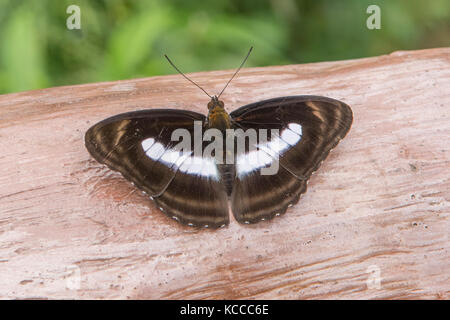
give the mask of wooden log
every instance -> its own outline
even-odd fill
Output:
[[[116,113],[151,108],[177,108],[207,113],[208,98],[179,75],[51,88],[0,96],[0,298],[22,298],[243,299],[247,298],[282,299],[401,299],[405,298],[450,299],[449,215],[450,211],[450,47],[420,51],[398,52],[383,56],[355,60],[243,69],[223,95],[228,111],[258,100],[281,96],[303,94],[323,95],[344,101],[353,108],[354,124],[349,134],[330,155],[310,181],[309,189],[300,202],[281,217],[254,225],[241,225],[233,221],[227,228],[216,230],[198,230],[183,226],[168,218],[118,174],[95,162],[84,147],[84,132],[94,123]],[[194,73],[192,78],[211,92],[219,91],[235,70]]]

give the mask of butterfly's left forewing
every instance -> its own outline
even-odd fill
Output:
[[[228,223],[228,208],[226,192],[217,172],[217,166],[212,159],[199,159],[194,156],[193,140],[190,149],[186,152],[175,148],[179,141],[173,139],[172,135],[176,129],[186,130],[190,137],[194,137],[194,121],[200,121],[203,125],[206,120],[205,116],[194,112],[178,110],[146,110],[121,114],[99,122],[88,130],[85,137],[85,143],[88,150],[98,162],[108,165],[111,169],[121,172],[123,176],[132,182],[154,200],[160,209],[170,217],[183,223],[195,226],[218,227]]]
[[[250,223],[268,219],[285,212],[289,206],[296,203],[302,193],[306,191],[306,183],[312,172],[317,169],[333,147],[347,134],[352,122],[352,111],[346,104],[330,98],[314,96],[293,96],[273,99],[259,102],[245,106],[235,111],[230,114],[236,128],[249,129],[273,129],[276,135],[270,135],[267,142],[258,141],[251,152],[248,148],[236,156],[236,176],[231,197],[231,205],[234,216],[239,222]],[[278,168],[275,172],[268,168]]]

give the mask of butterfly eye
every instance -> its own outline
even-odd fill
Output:
[[[224,104],[222,100],[221,102],[219,99],[218,104],[219,106],[223,108],[224,108]]]
[[[209,111],[214,105],[213,101],[210,101],[207,106],[208,108]]]

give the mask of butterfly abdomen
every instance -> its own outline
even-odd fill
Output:
[[[208,128],[212,128],[220,130],[222,133],[223,139],[222,145],[225,146],[226,144],[225,138],[227,129],[231,129],[231,120],[229,114],[225,111],[223,102],[216,99],[212,99],[208,106],[209,111],[208,118]],[[231,195],[233,183],[235,178],[235,168],[233,164],[227,163],[227,149],[223,155],[223,160],[222,164],[216,164],[221,178],[221,181],[224,186],[228,196]]]
[[[229,197],[231,196],[233,185],[235,178],[235,167],[233,164],[229,164],[223,163],[225,164],[219,164],[217,165],[218,169],[221,179],[222,184],[224,185],[228,196]]]

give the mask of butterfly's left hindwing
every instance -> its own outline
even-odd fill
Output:
[[[175,110],[144,110],[115,116],[100,122],[89,129],[85,137],[85,143],[88,150],[98,162],[108,165],[111,169],[121,172],[123,176],[132,182],[150,197],[155,200],[159,208],[170,217],[188,225],[218,227],[228,223],[229,219],[228,214],[227,196],[213,159],[199,159],[194,157],[193,153],[183,153],[173,148],[180,141],[172,141],[172,133],[177,129],[186,129],[192,138],[194,134],[194,121],[200,121],[204,124],[206,120],[205,116],[194,112]],[[191,144],[191,151],[195,150]]]

